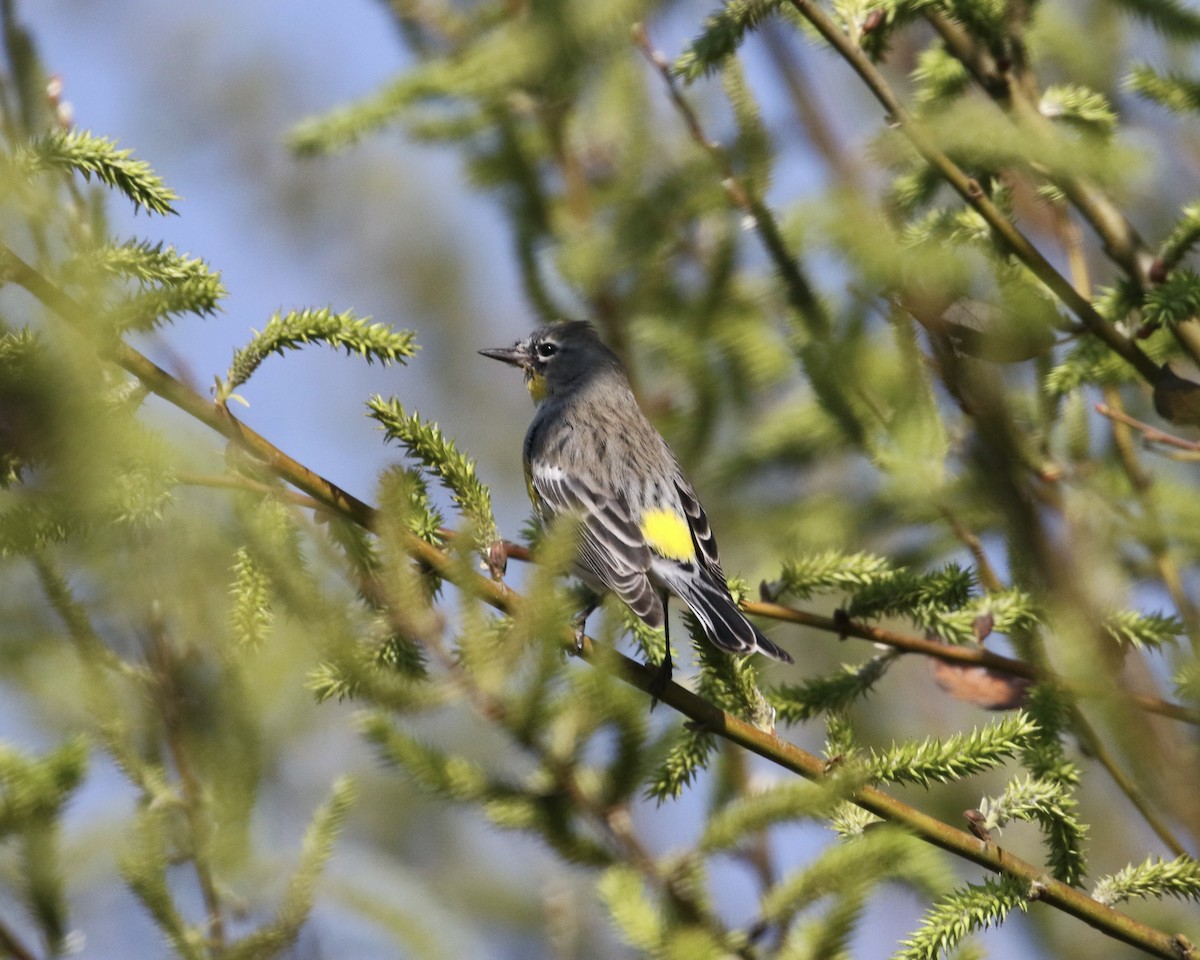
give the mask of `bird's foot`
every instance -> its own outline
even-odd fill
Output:
[[[585,635],[586,622],[599,604],[599,596],[593,592],[585,589],[584,605],[573,621],[575,649],[575,655],[582,656],[586,650]]]
[[[673,665],[669,646],[667,648],[665,654],[656,671],[649,685],[648,690],[652,695],[651,710],[655,707],[671,681],[673,672]]]

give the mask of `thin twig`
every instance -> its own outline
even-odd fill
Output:
[[[207,914],[207,931],[212,945],[219,953],[225,944],[225,928],[223,907],[209,860],[212,827],[207,821],[208,810],[202,785],[193,768],[184,742],[180,707],[184,696],[178,687],[175,675],[176,666],[172,661],[173,653],[161,622],[151,625],[148,649],[148,656],[155,680],[153,685],[164,727],[164,738],[179,780],[183,811],[188,826],[189,848],[185,854],[192,864]]]
[[[941,37],[947,48],[967,69],[984,92],[1005,110],[1006,114],[1035,136],[1044,137],[1054,134],[1051,123],[1040,111],[1025,88],[1032,85],[1032,77],[1026,77],[1026,83],[1010,83],[990,52],[983,49],[961,25],[938,11],[928,10],[924,17]],[[1116,205],[1093,185],[1074,177],[1062,175],[1048,175],[1079,211],[1102,241],[1106,253],[1144,290],[1149,285],[1148,274],[1154,255],[1133,226]]]
[[[1154,808],[1139,785],[1123,771],[1095,730],[1078,709],[1074,709],[1072,727],[1080,738],[1087,752],[1093,754],[1117,787],[1127,798],[1161,841],[1175,856],[1191,856],[1190,852],[1176,836],[1166,821]]]
[[[1097,403],[1095,407],[1096,411],[1103,416],[1136,429],[1141,432],[1146,443],[1157,443],[1194,453],[1200,452],[1200,443],[1186,440],[1171,434],[1166,433],[1155,427],[1133,417],[1104,403]]]
[[[787,92],[797,119],[804,130],[806,140],[821,158],[839,186],[860,193],[866,189],[866,179],[858,156],[840,143],[833,122],[815,96],[815,88],[799,54],[788,42],[788,35],[777,21],[767,20],[762,25],[758,34],[769,57]]]
[[[326,510],[326,505],[317,499],[295,491],[268,484],[237,474],[200,474],[184,472],[176,475],[175,479],[180,485],[222,489],[233,489],[275,498],[299,507],[321,511]]]
[[[1005,587],[995,571],[978,535],[972,530],[947,506],[940,506],[939,511],[946,520],[956,538],[966,546],[973,558],[981,586],[989,593],[997,593]]]
[[[980,647],[956,646],[839,617],[830,617],[799,610],[776,603],[760,602],[743,602],[742,608],[750,614],[803,625],[840,636],[858,638],[907,652],[919,654],[948,662],[982,667],[1006,674],[1058,685],[1075,695],[1084,696],[1088,692],[1069,685],[1058,675],[1021,660],[1003,656]],[[1178,704],[1140,693],[1126,693],[1127,699],[1145,711],[1200,726],[1200,713]]]

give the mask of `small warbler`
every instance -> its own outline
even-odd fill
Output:
[[[708,639],[721,650],[742,655],[760,652],[788,664],[794,660],[750,623],[732,599],[705,511],[667,444],[639,408],[619,359],[600,339],[589,322],[561,322],[542,327],[511,347],[481,350],[480,354],[520,368],[537,409],[524,441],[523,458],[528,493],[539,518],[547,524],[562,515],[576,516],[582,525],[575,572],[594,595],[577,622],[579,633],[603,591],[612,591],[651,627],[665,629],[668,595],[678,596],[696,617]],[[672,675],[669,639],[654,691],[660,693]]]

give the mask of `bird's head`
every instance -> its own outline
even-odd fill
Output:
[[[615,356],[600,340],[593,327],[586,321],[554,323],[540,328],[508,348],[495,348],[480,350],[480,354],[520,368],[524,372],[526,385],[534,402],[539,404],[548,397],[566,388],[577,385],[596,371],[619,366]]]

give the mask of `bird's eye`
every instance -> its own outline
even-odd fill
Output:
[[[540,359],[547,359],[555,354],[558,348],[554,343],[548,342],[542,342],[537,345],[536,352]]]

